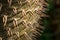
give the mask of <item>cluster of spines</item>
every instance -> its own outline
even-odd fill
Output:
[[[40,29],[43,29],[43,27],[36,20],[38,20],[38,19],[43,19],[41,17],[49,17],[43,13],[45,12],[45,10],[47,10],[46,7],[48,4],[44,0],[41,1],[41,0],[33,0],[32,4],[34,2],[35,3],[35,6],[37,5],[38,7],[32,8],[30,9],[30,8],[28,10],[27,9],[22,9],[24,3],[27,3],[29,7],[31,7],[31,2],[29,0],[26,0],[27,1],[21,2],[22,1],[16,0],[15,2],[14,0],[6,0],[5,2],[7,1],[8,4],[4,4],[4,2],[3,3],[1,2],[1,4],[0,4],[1,6],[0,6],[0,13],[2,13],[3,16],[3,23],[5,27],[7,26],[7,29],[6,30],[8,30],[8,33],[10,37],[12,35],[12,32],[9,32],[10,31],[12,30],[10,27],[12,27],[14,25],[14,28],[17,27],[22,23],[27,28],[22,31],[22,32],[20,32],[21,34],[20,35],[23,34],[26,35],[29,39],[26,40],[33,40],[33,38],[32,37],[29,37],[29,35],[25,31],[29,29],[32,31],[33,37],[35,37],[35,40],[37,37],[36,37],[38,34],[41,35],[40,32],[43,32],[43,31],[40,31]],[[38,17],[38,19],[36,18],[36,20],[32,21],[35,22],[36,21],[37,24],[38,26],[36,28],[32,26],[33,23],[32,22],[28,22],[26,23],[26,20],[24,20],[24,18],[27,14],[29,14],[29,11],[31,16],[34,16],[35,15],[35,13],[37,13],[39,17]],[[21,18],[20,17],[16,18],[18,15],[21,16]],[[19,34],[19,32],[18,33],[16,32],[16,34]],[[8,28],[8,26],[11,26]],[[19,7],[21,7],[20,9]],[[19,35],[17,35],[19,37]],[[6,5],[6,8],[5,8]],[[13,24],[12,24],[13,21]],[[17,5],[17,4],[19,4]],[[18,6],[18,5],[20,5]],[[36,12],[34,13],[34,12]],[[40,28],[40,27],[42,27]],[[22,32],[24,32],[22,33]],[[16,4],[16,5],[15,4]],[[34,6],[34,5],[33,5]],[[21,6],[22,6],[22,7]],[[27,11],[26,10],[27,10]],[[11,34],[11,35],[10,34]],[[31,38],[32,38],[32,39]]]

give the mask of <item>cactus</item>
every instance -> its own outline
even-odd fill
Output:
[[[1,28],[0,30],[2,30],[0,38],[1,36],[2,40],[37,40],[39,35],[40,37],[44,31],[43,31],[45,28],[43,24],[43,21],[40,20],[44,19],[42,18],[49,17],[49,16],[45,14],[45,11],[47,11],[47,8],[49,4],[47,4],[49,3],[45,1],[47,0],[0,0],[0,22],[1,20],[0,24]]]

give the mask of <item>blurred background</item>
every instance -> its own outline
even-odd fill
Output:
[[[53,33],[52,40],[60,40],[60,0],[54,0],[54,8],[50,15],[51,15],[51,18],[52,22],[50,28],[50,29]]]

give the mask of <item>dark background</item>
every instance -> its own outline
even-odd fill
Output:
[[[53,33],[53,35],[52,40],[60,40],[60,0],[54,0],[54,8],[52,12],[51,11],[51,16],[52,22],[50,28],[50,29]]]

